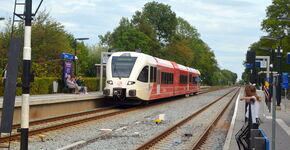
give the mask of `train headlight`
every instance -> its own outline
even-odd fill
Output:
[[[112,80],[108,80],[107,83],[111,85],[113,85],[113,81]]]
[[[127,85],[132,85],[136,83],[133,81],[128,81]]]

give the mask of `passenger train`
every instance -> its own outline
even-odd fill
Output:
[[[104,96],[109,99],[110,102],[116,104],[138,104],[162,98],[165,98],[180,95],[190,94],[194,94],[198,92],[200,88],[200,73],[198,70],[181,65],[171,61],[165,60],[151,56],[146,54],[135,52],[116,52],[111,55],[107,62],[106,69],[106,86],[103,91]]]

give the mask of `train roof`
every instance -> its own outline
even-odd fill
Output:
[[[127,51],[123,52],[116,52],[111,55],[114,56],[126,56],[141,57],[145,57],[145,60],[147,57],[147,60],[152,60],[152,58],[156,60],[158,64],[171,68],[175,68],[174,67],[171,61],[166,60],[159,58],[155,57],[142,53],[136,52],[132,52]],[[184,66],[180,64],[177,64],[178,69],[181,70],[187,71],[201,75],[200,74],[200,72],[196,69]]]

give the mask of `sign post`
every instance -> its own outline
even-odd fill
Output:
[[[63,59],[63,69],[62,80],[65,84],[65,81],[68,75],[72,75],[73,73],[73,60],[75,59],[75,55],[74,55],[67,53],[63,53],[59,56]]]
[[[282,73],[283,83],[283,85],[282,85],[285,90],[285,103],[284,101],[285,107],[285,112],[287,109],[286,103],[287,97],[287,89],[289,89],[289,84],[288,75],[290,74],[286,73]]]

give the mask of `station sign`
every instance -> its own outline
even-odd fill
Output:
[[[66,79],[68,75],[72,75],[73,69],[73,65],[72,61],[71,61],[67,60],[69,61],[64,61],[63,66],[63,73],[64,79]]]
[[[267,68],[267,61],[260,61],[260,68]]]
[[[247,63],[246,66],[246,68],[252,68],[252,64]]]
[[[62,53],[60,56],[62,59],[73,60],[75,59],[75,55],[74,55],[67,53]]]
[[[260,68],[261,66],[261,62],[260,61],[256,61],[256,65],[255,66],[256,68]],[[246,64],[246,68],[253,68],[253,65],[248,63]]]
[[[290,74],[286,73],[282,73],[282,82],[283,84],[282,85],[284,89],[288,89],[289,87],[289,82],[288,75]]]

